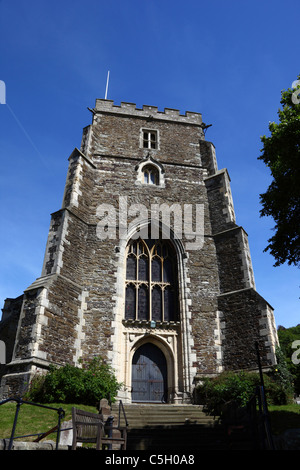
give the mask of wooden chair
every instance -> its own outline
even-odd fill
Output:
[[[99,414],[92,413],[73,407],[72,410],[73,436],[72,450],[76,450],[77,443],[96,443],[96,449],[101,450],[107,446],[111,446],[116,451],[116,447],[125,451],[127,442],[127,429],[122,427],[114,426],[107,426],[103,421],[103,417]]]

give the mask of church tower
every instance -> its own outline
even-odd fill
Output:
[[[262,365],[265,369],[275,363],[276,329],[271,306],[256,292],[247,235],[244,229],[236,223],[227,169],[218,170],[214,145],[205,140],[202,114],[168,109],[161,113],[156,107],[146,106],[140,109],[130,102],[116,106],[113,101],[97,99],[92,114],[92,124],[84,128],[81,147],[70,154],[62,208],[52,215],[41,276],[16,299],[6,299],[0,326],[0,336],[7,344],[7,363],[2,373],[1,391],[3,397],[22,392],[32,375],[38,370],[47,370],[49,364],[79,364],[78,360],[101,356],[112,365],[118,380],[124,384],[119,396],[124,402],[157,402],[180,403],[189,402],[195,385],[203,376],[213,376],[225,370],[257,369],[255,342],[259,344]]]

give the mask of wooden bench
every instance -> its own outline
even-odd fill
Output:
[[[73,407],[72,410],[73,437],[72,450],[76,450],[77,443],[96,443],[96,450],[101,450],[109,446],[114,446],[114,451],[117,443],[118,448],[124,450],[126,449],[127,441],[127,427],[109,426],[103,421],[103,417],[102,415],[89,412]]]

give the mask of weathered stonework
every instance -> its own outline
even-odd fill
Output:
[[[119,396],[125,401],[132,401],[132,372],[135,353],[145,344],[158,348],[166,359],[167,401],[172,402],[185,402],[189,400],[196,382],[204,376],[219,374],[222,370],[257,369],[254,342],[259,341],[264,368],[275,362],[276,331],[271,306],[256,293],[247,235],[243,228],[236,224],[228,170],[218,170],[214,145],[204,139],[202,116],[188,111],[183,117],[177,110],[167,109],[160,113],[156,107],[146,106],[138,110],[133,103],[123,103],[119,106],[108,100],[96,100],[92,124],[84,128],[81,148],[73,151],[69,158],[69,166],[61,209],[52,214],[41,277],[25,290],[22,298],[8,300],[4,309],[5,316],[0,324],[0,338],[10,344],[7,364],[2,373],[1,392],[3,397],[22,392],[36,370],[47,370],[49,364],[78,364],[79,358],[88,359],[99,354],[112,365],[119,381],[125,384]],[[173,321],[128,320],[125,315],[126,267],[128,244],[140,231],[147,230],[156,204],[159,209],[163,203],[170,207],[189,205],[195,209],[189,214],[191,225],[178,237],[178,226],[171,225],[170,240],[175,256],[179,316]],[[107,226],[105,209],[113,207],[112,220],[116,222],[111,238],[102,239]],[[143,148],[143,131],[152,132],[156,141],[154,148]],[[155,184],[145,184],[144,172],[149,164],[157,180]],[[158,228],[166,236],[169,226],[155,215]],[[204,219],[199,226],[195,208],[200,204]],[[202,244],[197,250],[193,244],[197,234]],[[141,204],[147,213],[136,213]]]

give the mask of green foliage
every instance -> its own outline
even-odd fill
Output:
[[[294,390],[297,395],[300,395],[300,363],[297,364],[294,355],[299,362],[299,354],[297,354],[297,350],[299,350],[299,342],[297,348],[293,347],[296,341],[300,341],[300,324],[298,325],[287,329],[279,325],[278,332],[278,336],[281,349],[287,365],[288,370],[292,376],[292,378],[294,385]]]
[[[214,378],[204,378],[202,384],[197,387],[197,402],[204,404],[208,412],[215,415],[220,415],[225,404],[229,402],[235,402],[239,406],[245,406],[254,393],[256,388],[259,384],[259,374],[242,372],[237,373],[233,372],[224,372]]]
[[[279,123],[271,122],[269,128],[271,135],[260,137],[263,144],[262,154],[259,158],[269,167],[273,180],[265,193],[260,195],[260,200],[262,205],[261,216],[270,216],[275,220],[274,235],[268,240],[269,244],[264,251],[269,251],[275,259],[275,267],[287,262],[296,265],[300,265],[300,193],[299,189],[300,173],[300,106],[298,98],[294,99],[296,93],[294,89],[289,89],[281,94],[281,101],[282,109],[278,110]],[[300,81],[296,89],[300,92]]]
[[[294,391],[293,382],[293,377],[289,370],[283,353],[280,347],[276,347],[276,354],[277,364],[274,366],[272,368],[268,375],[276,383],[281,386],[286,393],[287,401],[289,396],[293,396]]]
[[[112,369],[99,357],[95,357],[89,362],[84,363],[82,369],[68,364],[62,367],[58,367],[50,366],[48,373],[45,375],[35,375],[25,396],[27,400],[35,401],[41,403],[48,403],[59,402],[81,404],[96,406],[103,397],[113,401],[121,385],[117,381]]]
[[[222,372],[219,376],[212,378],[204,378],[203,383],[197,386],[195,396],[196,402],[204,404],[206,409],[210,414],[217,415],[221,415],[225,405],[234,402],[237,407],[244,407],[253,396],[258,385],[260,385],[260,377],[258,373],[251,373],[242,371],[240,372]],[[290,402],[290,387],[287,388],[279,375],[274,372],[270,375],[264,374],[264,383],[266,396],[268,404],[278,405]],[[272,377],[272,374],[276,375],[276,378]]]

